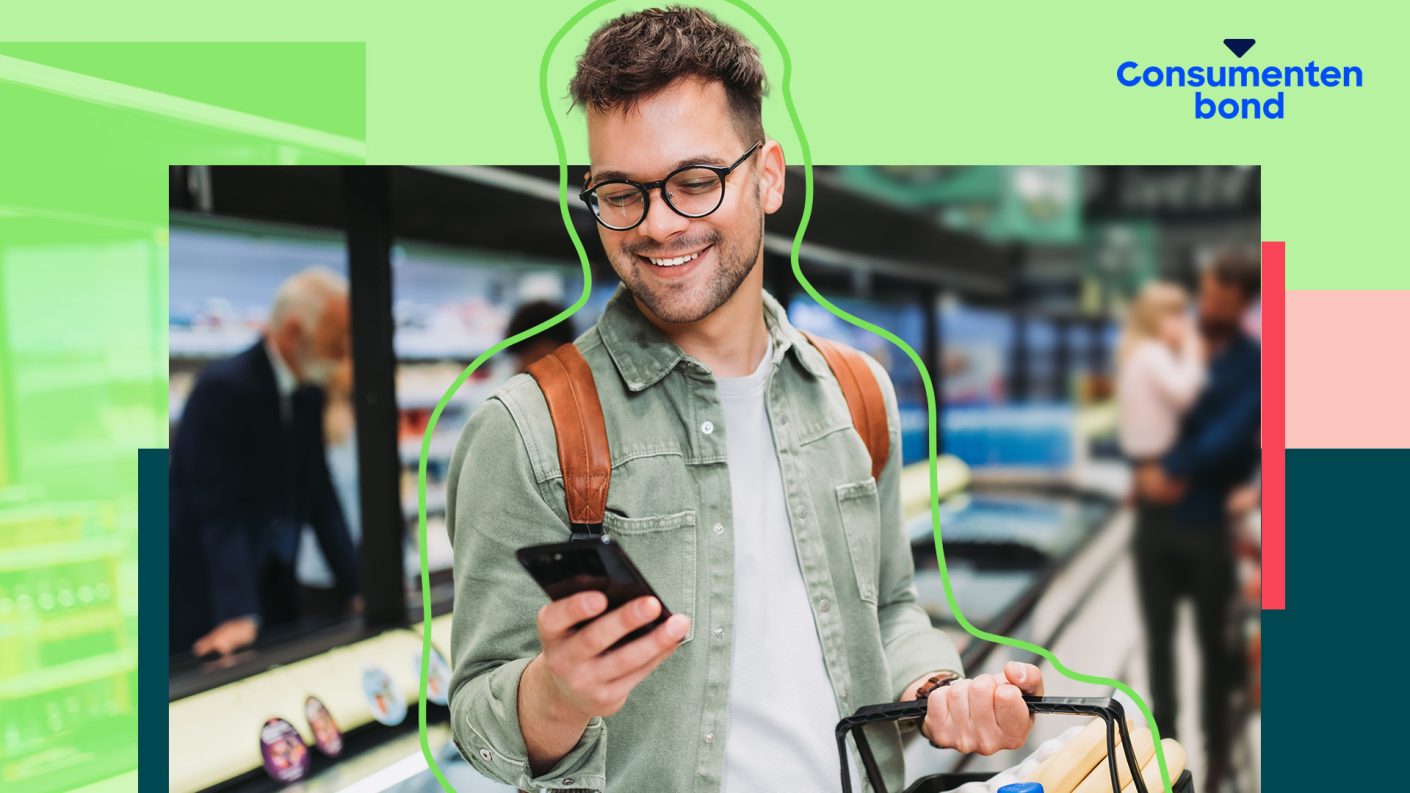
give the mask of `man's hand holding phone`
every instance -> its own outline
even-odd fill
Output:
[[[542,651],[527,666],[521,678],[518,696],[520,726],[535,774],[551,768],[577,744],[590,718],[610,716],[622,708],[630,692],[671,654],[689,632],[690,619],[677,613],[645,635],[614,649],[619,640],[660,616],[662,603],[653,596],[638,597],[609,612],[607,598],[602,592],[588,591],[550,602],[539,610],[536,621]]]
[[[611,649],[621,638],[655,619],[661,612],[661,602],[650,596],[636,598],[619,608],[604,614],[608,599],[601,592],[584,592],[546,605],[539,611],[537,622],[542,651],[539,656],[563,703],[587,717],[612,715],[623,706],[630,691],[677,648],[689,630],[689,617],[674,615],[653,631],[616,649]],[[592,620],[580,628],[574,628],[585,620]]]

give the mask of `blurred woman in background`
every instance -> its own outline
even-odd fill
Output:
[[[1116,397],[1119,439],[1123,453],[1136,467],[1151,464],[1171,449],[1177,439],[1181,418],[1194,402],[1205,382],[1205,367],[1202,341],[1188,314],[1189,299],[1184,289],[1169,282],[1152,282],[1146,286],[1131,304],[1118,352]]]

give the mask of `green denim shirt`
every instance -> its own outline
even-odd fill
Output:
[[[635,689],[616,715],[591,720],[578,745],[547,773],[533,777],[518,722],[517,691],[521,671],[539,651],[534,617],[547,599],[514,558],[516,548],[566,540],[569,531],[554,429],[538,385],[527,375],[516,375],[472,414],[450,463],[447,521],[453,545],[455,586],[450,705],[454,741],[465,758],[483,774],[526,790],[719,791],[727,728],[734,598],[731,494],[721,410],[709,367],[683,353],[642,316],[628,292],[620,287],[598,323],[575,341],[592,370],[604,413],[613,465],[604,527],[627,552],[671,611],[693,618],[685,643]],[[936,670],[963,671],[955,647],[917,604],[911,551],[901,523],[899,425],[893,388],[881,365],[868,359],[884,391],[891,441],[889,458],[878,481],[871,476],[870,459],[827,362],[788,321],[776,299],[764,294],[765,320],[775,346],[766,400],[798,557],[839,713],[897,699],[909,683]],[[901,731],[895,727],[868,734],[890,789],[900,790],[903,777]]]

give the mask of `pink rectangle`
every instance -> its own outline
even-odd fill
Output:
[[[1287,441],[1289,448],[1410,448],[1410,354],[1410,291],[1291,291],[1287,298]]]
[[[1280,610],[1286,607],[1285,493],[1286,429],[1285,410],[1286,296],[1285,242],[1264,242],[1262,246],[1261,371],[1262,460],[1261,557],[1261,604],[1264,609]]]

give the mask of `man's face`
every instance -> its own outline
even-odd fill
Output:
[[[1206,334],[1218,337],[1229,336],[1237,331],[1249,306],[1249,301],[1237,284],[1224,282],[1211,273],[1204,273],[1201,277],[1199,300],[1199,320],[1201,328]]]
[[[729,300],[748,277],[763,282],[756,266],[760,262],[764,215],[776,211],[782,200],[783,159],[777,143],[770,141],[726,177],[723,203],[711,215],[691,219],[674,212],[654,189],[648,197],[648,214],[637,227],[620,232],[598,226],[604,249],[616,273],[642,305],[664,323],[691,323],[705,318]],[[683,78],[626,109],[587,113],[592,184],[619,178],[644,183],[663,179],[673,170],[687,164],[730,166],[757,141],[745,139],[736,128],[722,83]]]
[[[329,300],[320,320],[309,334],[305,336],[300,345],[300,367],[302,379],[315,385],[328,386],[349,357],[349,307],[346,299],[334,298]]]

